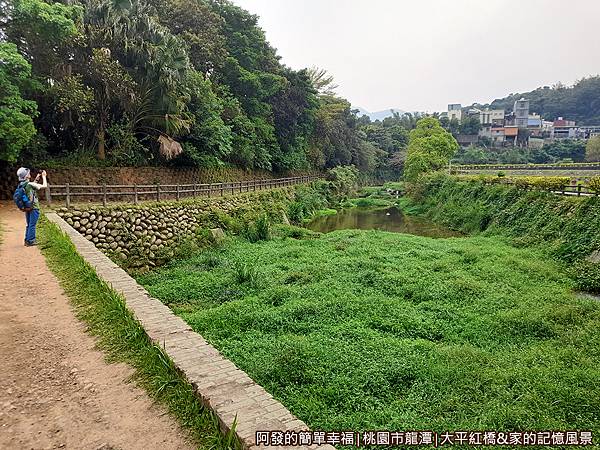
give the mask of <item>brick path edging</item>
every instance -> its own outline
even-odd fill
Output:
[[[141,324],[151,340],[160,346],[193,387],[200,400],[217,415],[223,432],[228,432],[236,421],[235,433],[246,450],[269,448],[255,445],[256,431],[296,431],[309,430],[308,426],[296,417],[286,408],[211,345],[165,305],[153,297],[130,276],[55,213],[45,213],[48,220],[58,226],[69,238],[82,258],[95,269],[97,275],[117,292],[124,297],[127,307]],[[290,449],[304,450],[308,449],[335,450],[332,445],[286,447]],[[287,448],[279,445],[277,449]]]

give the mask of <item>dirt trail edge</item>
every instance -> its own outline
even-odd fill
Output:
[[[102,353],[95,349],[95,340],[85,333],[85,326],[75,318],[68,300],[37,247],[23,247],[24,217],[12,204],[0,203],[0,219],[3,228],[0,249],[0,364],[2,375],[0,387],[0,449],[53,449],[57,448],[102,450],[157,449],[189,449],[193,448],[175,422],[160,406],[154,404],[144,391],[126,381],[133,369],[124,364],[107,364]]]

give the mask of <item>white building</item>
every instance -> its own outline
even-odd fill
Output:
[[[481,125],[492,125],[501,126],[504,124],[505,112],[504,110],[491,110],[487,109],[480,112],[479,117]]]
[[[515,125],[519,128],[528,128],[529,112],[529,100],[522,98],[516,101],[514,105]]]
[[[450,120],[455,119],[459,121],[459,123],[462,119],[462,108],[461,104],[449,104],[448,107],[448,119]]]

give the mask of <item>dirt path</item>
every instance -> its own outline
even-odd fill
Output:
[[[124,364],[105,364],[102,353],[94,348],[94,339],[85,333],[84,325],[75,318],[66,297],[37,247],[23,247],[24,217],[12,204],[0,203],[0,218],[3,230],[0,251],[0,430],[0,449],[53,449],[57,448],[102,450],[117,449],[185,449],[192,448],[175,422],[140,389],[125,381],[133,370]]]

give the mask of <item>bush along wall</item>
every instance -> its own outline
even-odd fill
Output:
[[[600,197],[574,197],[562,196],[538,190],[525,189],[503,184],[489,185],[477,180],[466,181],[443,174],[433,174],[421,178],[418,182],[412,184],[409,190],[410,205],[411,209],[451,228],[468,233],[481,233],[489,235],[500,235],[509,237],[515,245],[533,245],[545,248],[550,255],[565,262],[575,275],[581,288],[593,292],[600,292],[600,265],[597,260],[600,249]],[[581,273],[588,273],[582,280]]]
[[[193,251],[204,245],[212,245],[216,239],[210,229],[219,227],[226,231],[239,232],[248,221],[264,216],[273,222],[285,221],[287,207],[294,197],[297,186],[267,191],[247,193],[225,197],[163,202],[154,202],[137,205],[117,205],[104,207],[92,206],[88,208],[72,210],[62,208],[56,211],[63,219],[96,245],[99,249],[126,268],[143,271],[177,256],[178,252]]]

